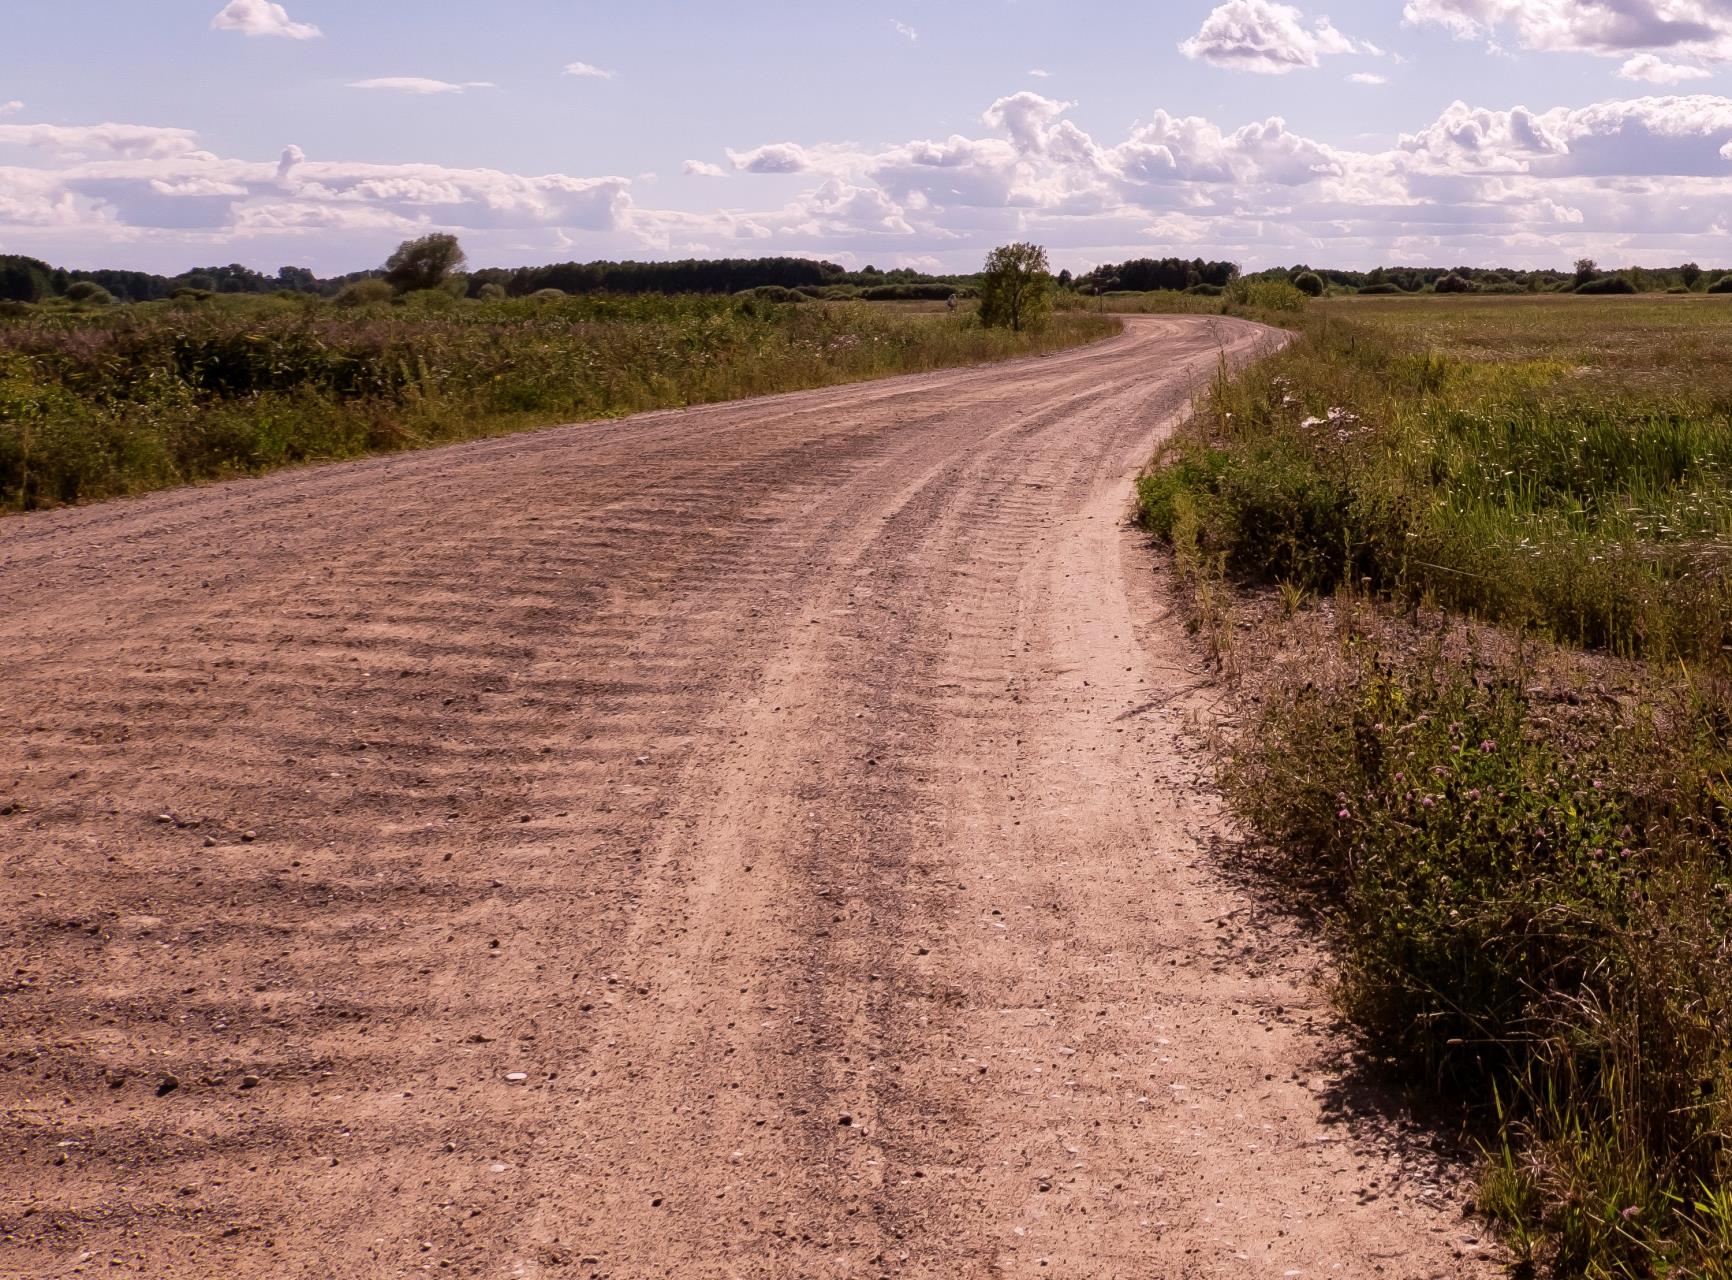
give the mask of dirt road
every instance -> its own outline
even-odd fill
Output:
[[[1183,725],[1206,692],[1125,515],[1131,475],[1221,357],[1246,359],[1269,334],[1233,320],[1137,319],[1119,340],[1056,357],[547,432],[0,522],[0,1236],[0,1274],[180,1277],[1123,1277],[1416,1277],[1466,1274],[1459,1197],[1425,1186],[1347,1115],[1314,957],[1210,870],[1219,817]]]

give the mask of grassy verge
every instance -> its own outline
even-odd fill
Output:
[[[1562,1276],[1732,1276],[1732,634],[1732,371],[1711,354],[1732,334],[1732,306],[1717,300],[1498,300],[1370,303],[1312,308],[1287,352],[1216,388],[1141,485],[1142,511],[1197,587],[1197,620],[1225,665],[1246,671],[1243,724],[1227,746],[1225,787],[1276,876],[1325,908],[1343,955],[1342,1004],[1377,1047],[1471,1108],[1488,1136],[1483,1198],[1527,1266]],[[1230,617],[1235,599],[1267,622],[1247,635]]]
[[[806,388],[1057,350],[1105,337],[1118,327],[1110,317],[1066,313],[1038,334],[984,329],[967,314],[922,314],[859,303],[780,303],[696,296],[459,303],[441,294],[413,306],[343,309],[326,303],[268,298],[149,304],[101,310],[39,309],[0,320],[0,510],[32,509],[262,471],[303,462],[412,448],[538,426]]]

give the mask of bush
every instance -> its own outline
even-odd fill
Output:
[[[531,301],[543,304],[556,303],[566,300],[569,295],[563,290],[552,287],[548,287],[536,291],[530,295]]]
[[[508,296],[506,289],[500,284],[492,282],[481,285],[475,295],[478,300],[486,302],[498,302],[506,300]]]
[[[1639,292],[1638,288],[1625,276],[1607,276],[1587,281],[1577,286],[1575,293],[1582,295],[1633,295]]]
[[[1358,295],[1405,295],[1406,291],[1397,285],[1385,282],[1362,285],[1358,290]]]
[[[1184,291],[1188,296],[1219,297],[1226,293],[1224,287],[1219,285],[1207,283],[1201,283],[1189,287]]]
[[[457,300],[450,292],[443,288],[412,291],[401,295],[399,300],[404,304],[423,311],[441,312],[450,310],[457,305]]]
[[[394,299],[395,292],[389,283],[381,279],[369,278],[352,282],[341,290],[334,300],[336,305],[344,307],[360,307],[389,303]]]
[[[1289,313],[1303,312],[1309,300],[1306,294],[1285,280],[1260,280],[1256,281],[1238,281],[1228,287],[1226,294],[1229,302],[1254,310]]]
[[[1706,292],[1713,294],[1721,294],[1732,293],[1732,273],[1724,275],[1708,286]]]
[[[67,289],[64,295],[68,301],[83,305],[104,306],[111,304],[114,300],[111,294],[105,289],[92,281],[74,281]]]
[[[928,282],[924,283],[906,283],[871,286],[864,288],[860,295],[863,300],[872,301],[924,300],[931,301],[944,301],[953,296],[965,295],[968,291],[946,282]]]
[[[208,302],[216,296],[214,291],[188,286],[175,289],[171,295],[171,299],[177,302],[194,303]]]
[[[741,291],[734,296],[776,303],[797,303],[807,301],[806,295],[797,290],[775,285],[764,285]]]
[[[1309,297],[1315,298],[1324,295],[1327,286],[1321,276],[1314,272],[1303,272],[1294,277],[1292,281],[1293,286]]]
[[[1435,293],[1444,294],[1460,294],[1473,292],[1475,287],[1472,282],[1457,274],[1451,273],[1438,279],[1433,287]]]

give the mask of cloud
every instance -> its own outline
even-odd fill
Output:
[[[1732,59],[1732,6],[1724,0],[1407,0],[1402,14],[1406,23],[1440,25],[1460,39],[1496,40],[1503,31],[1510,31],[1522,48],[1556,52],[1579,52],[1617,58],[1645,50],[1669,50],[1713,60]]]
[[[1027,73],[1031,77],[1042,79],[1050,78],[1052,74],[1050,71],[1038,68],[1030,68]]]
[[[850,262],[935,259],[949,269],[972,269],[992,244],[1033,238],[1069,264],[1172,253],[1235,258],[1250,267],[1310,260],[1361,266],[1390,260],[1554,265],[1585,256],[1651,263],[1710,257],[1724,242],[1732,200],[1732,98],[1703,94],[1654,94],[1553,109],[1457,102],[1380,143],[1344,148],[1300,131],[1278,116],[1231,123],[1159,110],[1127,129],[1098,137],[1081,126],[1070,103],[1025,90],[992,101],[975,124],[943,136],[866,146],[840,141],[775,142],[726,152],[732,171],[782,175],[781,183],[724,186],[731,199],[770,189],[777,196],[748,207],[645,207],[646,178],[516,173],[492,169],[311,159],[293,145],[258,161],[213,154],[192,131],[131,124],[53,125],[0,122],[0,233],[11,251],[178,268],[220,251],[240,261],[309,260],[332,272],[379,261],[394,241],[436,229],[461,233],[475,260],[515,263],[557,256],[632,257],[768,252],[806,254]],[[723,165],[690,160],[687,175],[726,175]]]
[[[1317,68],[1323,56],[1354,52],[1355,44],[1323,18],[1306,27],[1304,15],[1298,8],[1268,0],[1227,0],[1207,16],[1197,34],[1178,45],[1184,56],[1230,69],[1266,74],[1283,74],[1299,69]]]
[[[270,0],[230,0],[227,4],[212,20],[212,29],[237,31],[249,36],[262,37],[276,37],[303,40],[317,38],[323,33],[314,25],[292,21],[283,6]]]
[[[1622,79],[1668,85],[1710,77],[1712,73],[1706,69],[1699,66],[1667,61],[1652,54],[1644,53],[1628,59],[1620,68],[1618,74]]]
[[[745,152],[727,151],[728,157],[736,170],[757,174],[787,174],[803,172],[812,167],[812,162],[806,151],[796,143],[768,144]]]
[[[686,160],[682,167],[682,173],[688,176],[696,176],[712,178],[722,178],[727,176],[727,172],[722,166],[709,162],[694,160]]]
[[[1388,78],[1380,74],[1368,72],[1351,73],[1347,78],[1352,83],[1370,86],[1380,86],[1388,83]]]
[[[913,28],[899,20],[892,18],[889,23],[895,32],[912,43],[918,41],[918,32]]]
[[[353,82],[348,86],[355,89],[397,92],[419,95],[460,94],[470,89],[484,89],[498,87],[490,82],[452,82],[420,77],[381,77]]]
[[[0,144],[26,147],[48,153],[58,158],[72,160],[102,155],[131,159],[159,159],[197,152],[197,136],[192,130],[111,123],[82,126],[61,126],[42,124],[0,125]]]
[[[615,79],[617,75],[616,71],[604,69],[586,62],[575,61],[565,66],[563,74],[575,77],[608,80]]]
[[[0,117],[18,113],[23,110],[25,105],[22,101],[16,100],[0,102]]]

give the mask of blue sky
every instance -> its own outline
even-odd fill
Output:
[[[0,248],[77,266],[120,265],[165,270],[229,261],[344,271],[376,264],[396,241],[430,228],[457,230],[478,265],[581,258],[804,253],[860,264],[969,268],[1002,239],[1039,238],[1065,266],[1149,253],[1366,267],[1381,261],[1559,266],[1586,252],[1609,262],[1721,261],[1732,211],[1732,6],[1727,0],[1362,0],[1318,6],[1263,0],[1061,3],[1050,0],[893,0],[888,4],[609,5],[563,0],[11,0],[0,7],[13,57],[0,72]]]

